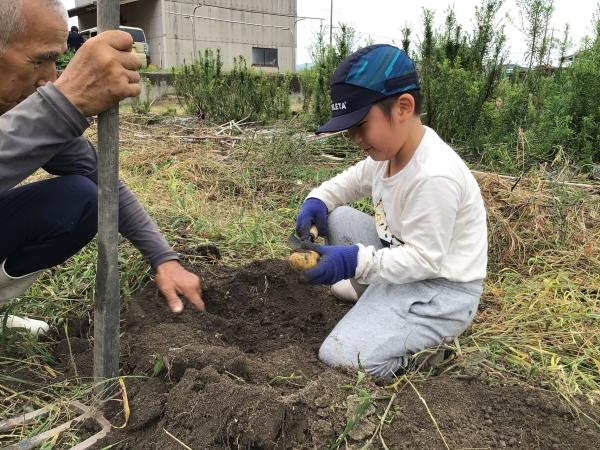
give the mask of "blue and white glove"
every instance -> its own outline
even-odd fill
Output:
[[[301,207],[296,220],[296,233],[300,239],[304,241],[310,239],[310,229],[313,224],[317,227],[319,236],[327,236],[328,229],[327,225],[328,209],[324,202],[316,198],[309,198],[304,201]]]
[[[341,280],[353,278],[356,272],[357,260],[359,249],[358,245],[342,246],[323,246],[314,244],[310,242],[306,242],[301,246],[306,249],[318,252],[321,256],[317,265],[313,268],[305,271],[302,275],[305,282],[309,284],[317,284],[332,285]]]

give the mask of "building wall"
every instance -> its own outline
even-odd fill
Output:
[[[202,6],[196,9],[196,16],[259,24],[267,24],[288,27],[288,30],[243,24],[223,22],[196,17],[194,24],[196,39],[196,49],[198,53],[203,53],[205,49],[220,49],[225,68],[232,68],[233,58],[242,55],[250,65],[252,61],[252,47],[278,48],[278,67],[274,68],[261,67],[262,70],[289,72],[295,70],[296,28],[294,18],[225,9],[208,6]],[[191,61],[193,54],[192,27],[191,20],[180,14],[192,15],[196,1],[192,0],[163,0],[165,28],[165,50],[164,61],[166,66],[175,66]],[[274,12],[284,14],[297,15],[297,0],[205,0],[207,4],[253,10]]]
[[[297,15],[297,0],[140,0],[121,5],[121,24],[144,28],[149,47],[151,63],[163,68],[181,65],[192,60],[194,52],[194,44],[192,31],[195,27],[196,51],[202,55],[206,49],[220,50],[225,69],[230,69],[233,65],[233,58],[242,55],[250,66],[252,65],[252,47],[276,48],[278,55],[278,67],[259,67],[263,70],[272,71],[291,72],[295,70],[296,26],[294,17],[287,17],[226,9],[209,6],[213,5],[258,11],[267,11],[282,14]],[[80,30],[96,26],[96,12],[78,17]],[[283,29],[211,20],[206,18],[261,24],[266,24],[289,28]],[[190,17],[197,4],[207,4],[196,9],[196,16],[205,18],[195,18],[193,27]],[[76,0],[76,6],[87,4],[91,0]]]

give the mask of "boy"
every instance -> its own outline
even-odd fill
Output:
[[[433,130],[422,125],[419,115],[421,104],[418,77],[413,63],[403,51],[388,45],[372,45],[350,55],[336,69],[331,82],[332,118],[317,133],[349,130],[350,137],[369,157],[311,191],[297,216],[296,231],[305,244],[322,255],[318,266],[303,273],[308,283],[332,285],[332,292],[336,297],[357,302],[323,342],[319,352],[320,360],[331,366],[361,367],[371,374],[388,378],[407,365],[409,356],[427,348],[433,348],[459,335],[470,325],[478,306],[487,265],[487,234],[485,209],[477,182],[463,161]],[[368,195],[372,196],[375,218],[344,205]],[[329,245],[321,246],[309,243],[309,228],[316,224],[320,236],[325,236]]]

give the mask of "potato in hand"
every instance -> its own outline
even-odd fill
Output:
[[[303,272],[316,266],[319,260],[320,256],[317,252],[310,250],[299,250],[292,252],[288,258],[288,262],[292,269],[298,272]]]

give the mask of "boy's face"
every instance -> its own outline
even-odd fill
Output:
[[[378,105],[374,105],[370,110],[366,117],[360,123],[349,130],[349,133],[352,140],[375,161],[383,161],[393,159],[402,147],[403,143],[401,128],[394,120],[393,111],[391,117],[388,117]]]
[[[397,98],[389,113],[384,112],[378,104],[373,105],[365,118],[359,124],[348,130],[352,140],[375,161],[381,161],[392,160],[401,153],[406,144],[413,126],[420,125],[419,116],[414,114],[415,106],[413,97],[408,94],[404,94]]]

